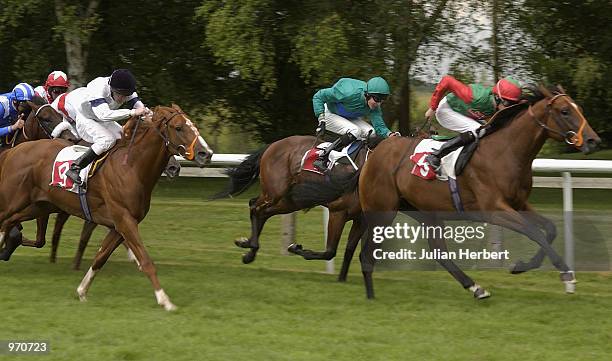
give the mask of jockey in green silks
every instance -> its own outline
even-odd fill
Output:
[[[315,116],[318,120],[317,137],[322,136],[326,130],[341,136],[329,145],[313,164],[318,169],[324,172],[327,168],[325,160],[332,150],[340,149],[357,139],[366,139],[373,130],[377,135],[385,138],[389,136],[400,135],[390,131],[383,120],[381,106],[391,93],[388,83],[381,77],[375,77],[365,82],[360,80],[348,78],[342,78],[331,87],[319,90],[313,97],[313,107]],[[364,120],[368,117],[372,125]]]

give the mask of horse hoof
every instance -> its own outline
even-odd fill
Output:
[[[511,266],[510,273],[513,274],[519,274],[527,271],[528,269],[527,264],[522,261],[517,261],[515,265],[512,268]]]
[[[241,248],[250,248],[250,242],[247,238],[243,237],[239,238],[234,241],[235,245]]]
[[[177,306],[170,302],[165,303],[163,306],[165,310],[170,312],[172,311],[176,311],[178,309]]]
[[[80,289],[77,289],[77,293],[80,301],[82,302],[86,302],[87,301],[87,297],[86,292]]]
[[[288,252],[296,254],[303,249],[302,245],[294,243],[293,243],[289,245],[287,249]]]
[[[347,277],[345,276],[339,276],[337,280],[337,281],[341,283],[345,283],[347,281]]]
[[[479,287],[473,294],[475,298],[479,300],[489,298],[491,295],[488,291],[484,289]]]
[[[577,282],[575,277],[575,273],[573,271],[570,271],[566,272],[561,272],[560,275],[561,280],[562,280],[565,285],[565,292],[569,294],[571,294],[575,293],[576,289],[576,284]]]
[[[252,252],[247,252],[249,253],[245,253],[242,258],[242,262],[245,264],[248,264],[254,261],[255,258],[255,254]]]

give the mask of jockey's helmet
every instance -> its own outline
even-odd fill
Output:
[[[500,98],[506,100],[515,102],[519,101],[522,92],[519,84],[516,80],[511,77],[506,77],[499,80],[493,88],[492,92]]]
[[[390,93],[390,88],[386,80],[381,77],[374,77],[367,81],[366,90],[366,95],[371,97],[378,103],[380,103],[386,99]]]
[[[45,88],[56,87],[61,87],[66,88],[70,87],[70,83],[67,76],[64,72],[60,71],[54,71],[49,74],[45,83]]]
[[[126,69],[116,69],[112,74],[110,78],[109,83],[111,90],[122,95],[128,96],[136,91],[136,79],[130,71]]]
[[[34,95],[34,89],[29,84],[25,83],[18,83],[14,88],[12,93],[15,100],[20,102],[23,101],[31,101]]]

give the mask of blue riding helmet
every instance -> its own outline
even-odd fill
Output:
[[[25,83],[19,83],[14,87],[13,92],[12,91],[15,100],[20,101],[31,101],[34,95],[34,89],[29,84]]]

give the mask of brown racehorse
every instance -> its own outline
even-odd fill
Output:
[[[352,256],[361,236],[365,230],[361,215],[357,190],[343,195],[344,187],[343,183],[350,183],[358,179],[351,165],[338,164],[331,171],[332,184],[328,177],[307,171],[301,171],[300,163],[304,153],[320,142],[313,136],[292,136],[275,142],[257,152],[252,154],[236,168],[229,171],[230,185],[227,191],[219,194],[213,198],[239,194],[248,188],[259,176],[261,185],[261,195],[250,200],[251,237],[236,240],[235,244],[240,247],[250,249],[242,258],[244,263],[250,263],[255,259],[259,246],[259,238],[266,220],[274,215],[291,213],[298,210],[310,208],[317,204],[324,204],[330,211],[325,252],[302,249],[301,245],[294,244],[289,247],[289,251],[302,256],[306,259],[330,260],[335,256],[345,223],[349,220],[353,221],[351,228],[339,281],[345,281]],[[359,152],[354,161],[360,168],[365,161],[369,149],[367,143]],[[320,192],[319,187],[322,183],[327,185],[325,192]],[[325,203],[320,201],[326,199]]]
[[[520,273],[540,266],[545,254],[560,272],[568,293],[574,291],[575,278],[573,272],[551,246],[556,235],[555,226],[551,221],[536,213],[527,201],[532,187],[532,163],[547,138],[568,142],[586,154],[594,151],[600,139],[590,126],[573,100],[560,89],[553,92],[540,86],[528,102],[507,109],[498,115],[502,125],[498,130],[480,140],[479,146],[471,160],[457,180],[465,210],[480,220],[505,227],[525,235],[538,244],[540,249],[528,263],[517,261],[511,273]],[[374,298],[372,278],[375,244],[372,239],[373,227],[389,225],[401,207],[420,211],[424,218],[418,220],[428,224],[440,224],[440,220],[430,218],[424,212],[453,212],[454,208],[447,184],[438,180],[428,181],[411,174],[412,161],[400,164],[406,155],[412,154],[419,140],[414,138],[397,138],[387,140],[378,146],[362,170],[359,182],[360,200],[368,225],[368,234],[364,242],[360,259],[368,298]],[[488,297],[489,293],[479,286],[450,260],[437,260],[466,289],[471,290],[478,299]],[[429,238],[429,247],[443,252],[447,250],[445,239]]]
[[[52,139],[51,134],[54,128],[62,122],[63,118],[51,105],[46,104],[45,100],[37,96],[30,102],[22,102],[18,110],[19,113],[28,114],[23,128],[15,133],[10,138],[10,143],[2,147],[1,150],[8,149],[26,141],[45,139]],[[77,250],[73,260],[73,270],[79,270],[82,258],[90,238],[97,225],[85,220],[81,233]],[[50,257],[50,262],[55,263],[57,252],[62,230],[70,215],[64,212],[58,212],[54,228],[52,239]],[[36,241],[30,241],[22,238],[21,245],[39,248],[43,247],[46,243],[45,237],[48,220],[48,216],[37,218],[37,234]],[[177,177],[180,170],[180,163],[172,156],[164,172],[171,178]],[[80,141],[68,130],[64,130],[58,138],[74,143],[89,145],[83,141]]]
[[[146,273],[152,283],[158,303],[167,310],[174,310],[174,306],[160,285],[154,265],[143,245],[138,226],[148,212],[153,189],[171,155],[181,155],[202,167],[210,162],[213,153],[200,136],[196,127],[178,106],[158,107],[154,109],[152,119],[144,121],[135,118],[129,119],[124,137],[112,150],[104,164],[88,185],[87,198],[94,223],[103,225],[111,229],[103,241],[91,267],[76,291],[83,302],[94,277],[118,245],[124,241],[134,253],[142,271]],[[0,230],[6,231],[17,223],[61,211],[84,218],[78,195],[49,185],[53,160],[66,143],[58,140],[40,140],[33,142],[27,142],[0,154]]]

